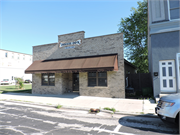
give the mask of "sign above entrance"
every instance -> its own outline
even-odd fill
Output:
[[[81,44],[81,40],[76,40],[78,41],[70,42],[61,42],[59,46],[60,47],[74,45],[80,45]]]

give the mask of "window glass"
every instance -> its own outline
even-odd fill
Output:
[[[166,80],[163,80],[163,87],[167,87],[166,82]]]
[[[172,65],[172,62],[168,62],[168,65]]]
[[[107,86],[107,79],[105,78],[98,78],[98,86]]]
[[[169,76],[173,76],[172,73],[172,67],[168,67],[169,71]]]
[[[176,19],[180,18],[180,12],[179,14],[180,10],[179,8],[177,9],[171,9],[170,11],[170,15],[171,19]]]
[[[105,72],[99,72],[98,75],[98,77],[106,77],[107,75],[107,73]]]
[[[163,73],[162,72],[163,76],[166,76],[166,68],[165,67],[161,68],[163,69],[162,71]]]
[[[48,85],[48,74],[43,73],[42,76],[42,85]]]
[[[169,81],[169,87],[173,87],[173,80],[171,78]]]
[[[79,78],[79,74],[73,74],[73,78]]]
[[[5,57],[8,57],[7,51],[5,54]]]
[[[55,74],[54,73],[50,73],[49,76],[49,85],[53,85],[54,87],[55,83]]]
[[[96,78],[89,78],[88,81],[88,85],[91,86],[97,86],[96,82]]]
[[[166,65],[167,64],[163,62],[162,65]]]
[[[89,72],[88,75],[90,77],[96,77],[96,72]]]
[[[180,7],[180,4],[179,0],[169,0],[170,8],[170,9],[175,8],[176,8]]]

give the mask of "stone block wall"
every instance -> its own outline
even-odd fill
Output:
[[[105,87],[101,86],[102,87],[88,87],[88,73],[86,72],[80,72],[79,75],[80,76],[79,79],[80,91],[80,95],[89,96],[106,97],[123,98],[124,98],[124,94],[125,94],[123,89],[125,89],[123,85],[124,85],[124,77],[122,75],[122,71],[108,71],[107,74],[107,85],[109,86]]]
[[[70,90],[72,90],[72,73],[56,73],[55,76],[55,86],[42,86],[41,83],[42,85],[41,78],[41,74],[33,74],[33,78],[32,93],[35,94],[48,94],[52,95],[55,94],[60,95]]]
[[[64,93],[62,86],[64,86],[63,84],[63,80],[62,73],[58,73],[56,74],[55,75],[55,86],[42,86],[41,83],[42,85],[41,78],[41,74],[33,74],[32,87],[32,94],[48,94],[53,95],[55,94],[60,95]]]

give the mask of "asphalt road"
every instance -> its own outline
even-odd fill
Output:
[[[159,118],[151,117],[134,116],[124,115],[114,115],[107,113],[101,112],[97,114],[92,114],[87,111],[80,110],[64,109],[63,108],[59,109],[52,107],[43,106],[26,104],[27,103],[17,103],[5,101],[0,101],[0,135],[97,135],[95,134],[102,135],[118,135],[116,134],[125,135],[151,135],[178,134],[178,128],[174,125],[168,124],[164,124]]]

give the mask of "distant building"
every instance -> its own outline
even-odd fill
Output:
[[[149,31],[149,35],[148,39],[149,39],[148,45],[149,59],[149,69],[152,74],[153,86],[154,92],[154,96],[157,97],[161,94],[167,94],[176,93],[180,92],[180,1],[178,0],[148,0],[149,18],[148,16],[149,21],[149,25],[148,29]]]
[[[26,74],[24,73],[26,68],[28,68],[32,63],[32,55],[22,53],[6,50],[0,49],[0,81],[4,80],[2,79],[7,79],[14,80],[15,77],[19,77],[25,79],[23,80],[28,79],[32,80],[32,75],[30,74]]]

